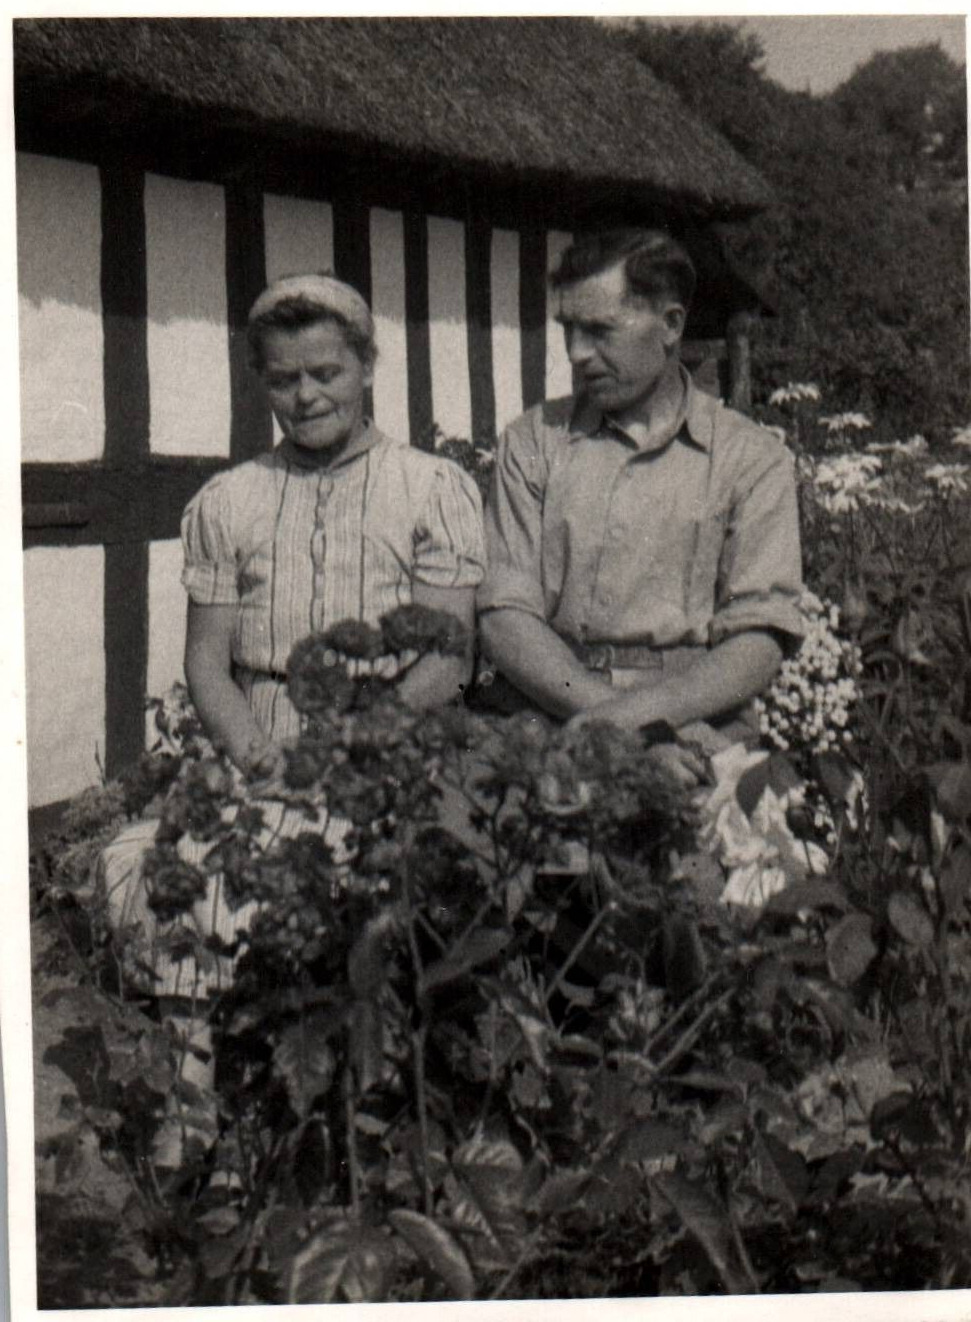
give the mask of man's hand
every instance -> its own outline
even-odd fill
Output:
[[[480,615],[479,626],[485,654],[498,670],[533,703],[554,717],[567,718],[609,700],[612,692],[609,681],[602,672],[589,670],[552,628],[542,621],[515,608],[489,609]]]
[[[651,759],[661,768],[670,775],[673,780],[686,790],[694,790],[710,782],[709,771],[704,759],[691,749],[680,744],[664,744],[654,746],[650,751]]]
[[[698,751],[679,742],[655,744],[651,751],[652,759],[682,787],[691,790],[707,782],[709,777],[706,761]],[[597,721],[606,721],[624,728],[624,723],[614,720],[610,702],[579,713],[568,721],[565,727],[567,731],[579,730]]]
[[[782,660],[782,647],[772,634],[763,630],[751,630],[726,639],[708,651],[685,673],[646,678],[644,682],[613,689],[605,701],[584,703],[583,719],[603,719],[628,729],[643,727],[662,719],[678,730],[737,708],[766,689],[774,677]]]

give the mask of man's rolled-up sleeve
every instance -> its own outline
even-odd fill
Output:
[[[499,442],[495,468],[485,511],[486,573],[477,595],[477,608],[480,614],[491,610],[513,609],[546,621],[542,573],[542,515],[546,465],[531,416],[527,415],[505,431]]]
[[[797,496],[792,457],[782,444],[762,442],[759,457],[741,483],[730,514],[725,543],[720,560],[715,612],[710,629],[712,646],[731,636],[754,629],[768,629],[778,633],[787,651],[795,650],[805,631],[798,603],[803,589]]]

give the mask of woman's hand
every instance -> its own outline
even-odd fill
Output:
[[[268,782],[282,778],[286,765],[284,749],[279,745],[262,737],[251,742],[247,754],[246,763],[242,770],[250,780]]]
[[[448,656],[429,652],[404,674],[398,686],[398,695],[410,706],[418,710],[424,710],[445,704],[459,697],[471,679],[472,658],[471,647],[467,654],[460,656]],[[448,612],[458,620],[471,641],[474,631],[474,609],[475,591],[471,588],[436,588],[416,581],[412,590],[412,600],[414,604]]]
[[[245,697],[232,677],[232,641],[235,628],[237,607],[225,605],[203,606],[190,601],[188,609],[185,657],[185,670],[190,696],[208,735],[216,746],[225,750],[235,765],[245,774],[249,774],[253,750],[257,751],[256,763],[262,765],[269,742],[257,723]]]

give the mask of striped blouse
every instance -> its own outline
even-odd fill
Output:
[[[472,480],[450,461],[392,441],[369,422],[359,439],[327,470],[309,466],[286,440],[270,453],[216,475],[191,501],[181,521],[185,565],[182,578],[191,600],[200,605],[234,605],[238,607],[232,651],[235,675],[261,727],[274,738],[287,738],[299,733],[299,717],[288,701],[283,676],[293,644],[348,617],[373,624],[388,610],[411,601],[413,582],[441,588],[475,588],[484,574],[484,555],[480,498]]]

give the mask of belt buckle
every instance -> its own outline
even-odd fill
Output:
[[[613,668],[615,653],[614,645],[608,644],[602,644],[591,649],[588,661],[588,668],[597,671],[609,672]]]

